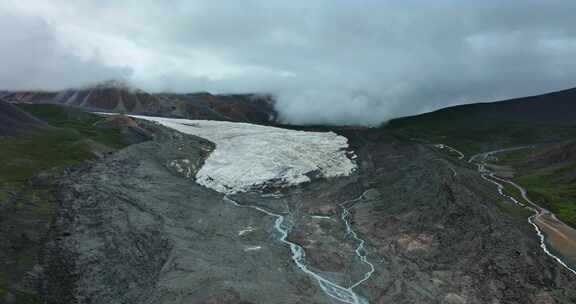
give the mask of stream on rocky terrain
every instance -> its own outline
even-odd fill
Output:
[[[288,237],[292,225],[289,221],[290,213],[286,216],[272,212],[261,207],[252,205],[243,205],[230,198],[228,195],[224,196],[224,200],[236,206],[241,207],[251,208],[275,218],[274,228],[279,234],[278,241],[289,246],[291,253],[291,259],[296,264],[299,269],[316,280],[326,295],[342,303],[355,304],[368,304],[369,302],[354,292],[353,289],[369,279],[374,271],[374,265],[367,260],[364,246],[365,241],[357,236],[347,218],[349,214],[349,209],[353,207],[356,202],[360,201],[364,197],[364,193],[356,199],[346,201],[340,204],[342,208],[341,218],[347,230],[346,233],[352,237],[358,244],[355,253],[361,261],[369,266],[369,270],[364,274],[362,278],[349,287],[345,287],[322,276],[308,267],[305,260],[306,254],[304,248],[298,244],[289,240]],[[274,198],[282,198],[277,196]]]
[[[40,263],[42,284],[49,304],[74,303],[178,304],[183,303],[216,304],[295,304],[374,303],[417,304],[438,303],[463,304],[503,303],[566,304],[576,302],[574,274],[560,266],[541,250],[528,225],[504,214],[495,203],[498,196],[492,185],[482,181],[476,169],[427,145],[401,141],[379,130],[349,130],[343,133],[358,158],[353,161],[357,168],[348,176],[323,177],[320,170],[312,170],[308,182],[284,188],[282,183],[225,194],[199,184],[194,178],[208,160],[236,161],[216,153],[214,142],[179,132],[153,122],[141,121],[142,125],[155,134],[152,141],[132,145],[112,155],[74,167],[58,178],[58,212],[49,233],[45,252]],[[344,141],[333,134],[315,134],[315,138],[338,139],[319,148],[326,152],[311,154],[306,133],[290,133],[301,145],[289,145],[291,153],[308,153],[305,159],[325,164],[326,172],[345,172],[333,167],[341,163],[350,168],[342,148]],[[290,162],[293,154],[275,158],[271,154],[255,156],[271,165],[275,173],[300,172],[283,166],[297,163],[304,168],[314,168],[311,162]],[[253,148],[265,148],[260,134]],[[234,164],[244,165],[249,174],[250,160]],[[281,140],[276,132],[272,141],[277,144]]]
[[[481,178],[495,185],[496,185],[499,195],[516,204],[533,212],[533,215],[529,216],[527,220],[529,224],[533,227],[536,234],[540,242],[540,246],[546,254],[570,272],[576,274],[576,268],[571,267],[562,257],[555,253],[550,248],[545,235],[542,230],[536,222],[540,217],[549,216],[556,218],[553,213],[535,203],[528,197],[526,189],[511,180],[497,176],[496,173],[488,168],[488,161],[494,158],[496,154],[531,148],[533,146],[521,146],[516,147],[501,149],[477,154],[472,156],[467,162],[476,164]],[[500,183],[506,183],[511,185],[519,191],[523,200],[529,204],[522,203],[512,196],[504,192],[505,187]],[[437,145],[438,148],[445,148],[460,155],[457,157],[462,160],[465,156],[459,151],[452,147],[445,145]],[[565,226],[568,225],[561,223]]]

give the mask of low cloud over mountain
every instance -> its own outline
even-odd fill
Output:
[[[276,94],[278,98],[277,108],[283,121],[294,123],[375,124],[396,116],[416,113],[452,104],[534,94],[572,86],[576,81],[576,36],[575,1],[471,1],[442,0],[378,1],[373,0],[292,2],[263,0],[231,1],[90,1],[74,2],[58,0],[48,2],[37,0],[24,2],[6,1],[0,4],[0,23],[4,34],[0,44],[0,89],[58,89],[81,86],[113,78],[121,78],[144,90],[182,92],[205,91],[233,93],[260,92]]]

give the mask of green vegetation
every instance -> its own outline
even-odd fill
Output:
[[[435,126],[434,120],[426,119],[422,121],[420,120],[393,121],[389,127],[394,130],[401,133],[407,137],[422,139],[434,143],[440,143],[447,144],[459,150],[467,155],[471,155],[498,147],[510,147],[524,145],[545,140],[551,133],[555,137],[564,138],[576,133],[576,127],[568,127],[545,125],[534,125],[511,122],[489,123],[490,124],[457,121],[453,124],[449,124],[443,123]]]
[[[474,104],[470,105],[458,106],[420,115],[395,119],[391,120],[385,127],[390,130],[407,138],[419,139],[426,142],[447,144],[459,150],[465,154],[470,155],[497,148],[517,146],[552,140],[564,139],[576,136],[576,125],[557,124],[529,121],[524,121],[520,119],[508,119],[504,116],[498,115],[498,111],[487,107],[497,107],[493,105]]]
[[[122,135],[118,129],[110,128],[99,128],[94,126],[100,121],[104,119],[100,116],[77,109],[63,107],[58,105],[46,104],[19,104],[20,108],[43,120],[54,127],[66,129],[75,133],[79,136],[86,139],[90,139],[103,144],[112,148],[123,148],[126,144]]]
[[[1,190],[0,191],[0,203],[8,198],[8,192]]]
[[[525,148],[527,149],[522,149],[501,153],[497,155],[499,164],[500,163],[513,163],[517,162],[524,161],[530,156],[534,154],[535,152],[534,148]]]
[[[514,217],[525,219],[532,215],[534,213],[528,209],[517,204],[509,200],[502,200],[497,202],[497,206],[498,206],[500,210]],[[504,186],[503,192],[507,195],[514,197],[519,203],[528,204],[523,198],[520,191],[515,187],[507,183],[499,182]]]
[[[5,272],[0,272],[0,297],[4,297],[2,296],[8,291],[8,287],[9,281]]]
[[[55,167],[76,164],[83,160],[91,158],[92,154],[89,150],[87,145],[78,143],[83,140],[82,136],[73,130],[57,128],[48,128],[40,130],[36,130],[20,137],[11,137],[0,139],[0,145],[3,147],[0,150],[0,157],[3,161],[0,164],[0,182],[7,183],[19,183],[23,182],[35,173]]]
[[[526,188],[531,199],[540,205],[551,210],[562,220],[572,225],[576,225],[576,180],[568,181],[562,180],[558,178],[559,174],[555,171],[547,174],[536,174],[521,176],[514,179],[514,181]],[[559,170],[566,170],[565,167]],[[575,166],[572,163],[571,167]]]
[[[500,182],[504,187],[504,188],[503,192],[508,195],[514,197],[518,202],[526,204],[527,203],[522,196],[520,190],[519,190],[515,187],[507,183],[504,183]]]
[[[576,176],[573,175],[576,170],[576,162],[569,162],[562,164],[545,163],[545,162],[532,164],[531,157],[550,148],[550,146],[543,146],[537,148],[520,150],[503,153],[498,156],[499,160],[499,164],[503,164],[515,167],[518,176],[513,179],[518,184],[525,188],[528,192],[528,196],[537,204],[555,213],[563,221],[573,226],[576,226]],[[513,187],[509,186],[506,191],[514,191]]]
[[[0,138],[0,160],[0,184],[6,184],[21,183],[33,175],[41,171],[56,167],[72,165],[93,157],[89,144],[87,140],[91,140],[113,148],[120,148],[126,145],[119,129],[95,127],[95,123],[103,119],[99,116],[84,112],[55,105],[32,105],[26,104],[19,107],[47,122],[54,127],[39,128],[26,134],[15,137],[8,137]]]
[[[532,215],[533,213],[528,209],[518,205],[512,202],[504,200],[497,202],[498,208],[502,211],[514,217],[525,219]]]

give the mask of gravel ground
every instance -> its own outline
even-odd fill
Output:
[[[366,259],[376,267],[373,275],[352,291],[370,303],[576,303],[574,278],[542,253],[534,236],[524,222],[498,210],[496,192],[491,185],[481,180],[473,167],[425,146],[401,142],[384,134],[366,136],[360,131],[348,135],[359,157],[360,170],[350,177],[322,179],[287,189],[277,189],[277,198],[246,192],[232,197],[240,204],[258,207],[283,216],[290,225],[288,240],[302,246],[306,252],[306,265],[315,272],[337,284],[347,287],[362,278],[370,269],[355,253],[359,243],[347,233],[340,204],[358,197],[362,198],[348,205],[350,225],[365,244]],[[252,208],[235,206],[224,200],[222,195],[196,184],[190,174],[197,172],[213,147],[210,142],[154,126],[149,127],[158,128],[155,141],[133,145],[108,158],[76,169],[60,180],[60,209],[50,234],[44,265],[48,303],[338,303],[324,293],[317,281],[297,267],[291,258],[291,249],[280,241],[274,226],[275,218]]]

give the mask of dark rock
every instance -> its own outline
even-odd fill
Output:
[[[40,120],[29,114],[21,110],[15,106],[1,99],[0,100],[0,136],[12,135],[23,132],[32,128],[42,126],[46,126],[46,124]]]
[[[356,254],[359,242],[347,230],[341,218],[343,202],[350,208],[349,221],[358,237],[366,241],[364,250],[376,271],[353,291],[373,303],[572,303],[576,297],[574,276],[543,253],[530,227],[501,212],[495,203],[500,199],[492,185],[481,180],[476,171],[463,162],[436,162],[439,153],[417,144],[398,144],[397,140],[382,134],[364,138],[361,131],[350,137],[363,165],[353,177],[315,181],[298,188],[284,189],[281,199],[264,197],[257,193],[244,193],[233,197],[243,208],[224,201],[221,195],[195,184],[192,177],[214,146],[203,140],[161,128],[154,132],[154,141],[133,145],[111,156],[69,172],[62,181],[59,193],[61,207],[51,233],[43,265],[47,280],[47,295],[50,303],[326,303],[333,303],[315,280],[301,271],[292,261],[290,248],[282,242],[273,226],[277,219],[247,206],[255,206],[285,216],[285,225],[291,229],[287,238],[306,249],[306,265],[337,284],[348,286],[362,279],[370,269]],[[143,127],[153,129],[158,126],[151,124]],[[319,214],[328,216],[324,218],[313,217]]]

